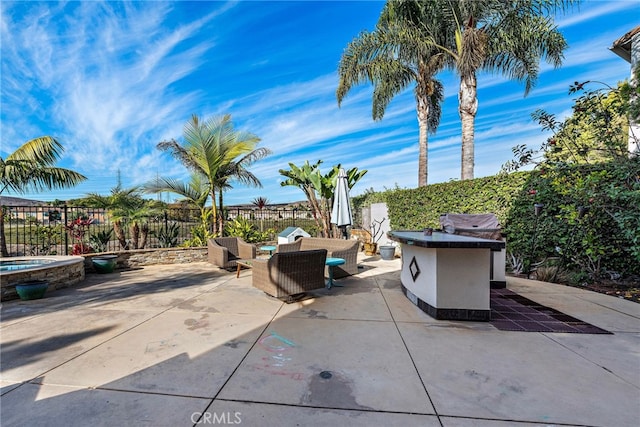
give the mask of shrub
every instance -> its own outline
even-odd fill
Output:
[[[573,274],[574,281],[582,280],[586,277],[595,280],[608,276],[628,276],[640,274],[640,158],[634,157],[593,164],[568,165],[525,172],[517,172],[465,181],[455,181],[411,189],[399,189],[385,193],[392,229],[421,229],[425,227],[439,228],[439,216],[444,213],[496,213],[507,241],[508,263],[515,273],[528,273],[549,258],[558,258],[562,272],[579,271],[581,275]],[[544,205],[539,215],[535,214],[534,204]]]
[[[275,230],[271,229],[266,230],[263,232],[258,229],[254,224],[243,218],[239,217],[234,220],[230,221],[225,224],[225,231],[226,235],[240,237],[248,243],[255,243],[268,241],[275,232]]]
[[[196,226],[191,229],[191,239],[185,240],[182,245],[184,247],[200,247],[207,246],[207,242],[208,240],[217,236],[217,233],[213,233],[209,231],[206,224],[201,224]]]
[[[166,226],[162,226],[158,231],[153,232],[156,236],[158,240],[159,247],[164,248],[168,248],[177,246],[179,231],[179,224],[173,223]]]
[[[387,193],[386,200],[392,229],[422,229],[426,227],[439,228],[440,224],[439,219],[441,214],[450,213],[472,214],[494,212],[503,226],[514,199],[526,181],[529,172],[517,172],[510,174],[504,174],[471,180],[459,181],[430,185],[413,189],[400,189]]]

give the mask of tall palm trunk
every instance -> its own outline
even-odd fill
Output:
[[[219,208],[217,222],[218,232],[219,236],[223,236],[224,228],[224,220],[223,199],[223,192],[224,191],[220,190],[218,195],[219,199],[219,203],[218,204]]]
[[[127,250],[129,249],[128,245],[122,224],[123,223],[119,220],[113,222],[114,233],[122,248],[122,249]]]
[[[461,169],[461,180],[474,179],[474,123],[477,110],[477,83],[475,73],[471,73],[461,77],[459,96],[459,110],[462,126]]]
[[[428,103],[423,100],[418,100],[417,110],[417,114],[419,129],[419,152],[418,175],[418,186],[426,186],[428,182],[428,123],[429,107]]]
[[[150,229],[149,228],[149,224],[145,222],[141,224],[140,231],[140,245],[139,249],[144,249],[146,246]]]
[[[415,92],[417,115],[419,130],[419,151],[418,174],[418,186],[426,186],[428,183],[428,143],[429,119],[435,122],[435,128],[439,120],[439,114],[437,106],[440,102],[437,87],[439,83],[433,79],[433,70],[440,68],[441,57],[434,58],[420,59],[418,66],[418,72],[416,76],[416,87]],[[432,116],[434,112],[438,118],[434,121]],[[432,102],[436,102],[436,106],[432,107]]]
[[[138,221],[134,221],[130,228],[131,236],[131,238],[133,249],[139,249],[139,245],[140,229]]]
[[[216,202],[216,194],[215,189],[212,185],[211,194],[212,204],[212,208],[211,223],[209,227],[209,231],[212,233],[216,232],[218,213]]]

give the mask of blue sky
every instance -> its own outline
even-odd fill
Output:
[[[323,159],[323,172],[335,164],[369,170],[352,191],[355,196],[370,188],[378,191],[393,187],[412,188],[417,186],[418,131],[412,90],[394,98],[381,122],[371,119],[371,86],[365,85],[353,89],[339,109],[334,95],[338,83],[337,66],[345,46],[362,30],[373,30],[384,2],[301,1],[283,2],[262,1],[140,2],[1,2],[1,73],[0,156],[4,157],[28,140],[43,135],[54,135],[67,149],[58,165],[76,170],[89,178],[87,182],[68,190],[24,195],[20,197],[43,200],[79,198],[90,192],[105,194],[117,183],[118,170],[124,187],[142,184],[158,176],[180,178],[189,176],[181,164],[155,148],[158,141],[181,138],[183,125],[194,114],[205,117],[230,113],[237,128],[255,133],[274,154],[251,167],[264,186],[260,190],[235,184],[225,195],[225,204],[244,204],[262,195],[274,204],[306,199],[297,187],[281,187],[279,169]],[[494,74],[478,75],[479,101],[475,139],[475,177],[494,175],[512,156],[511,148],[518,143],[536,146],[547,137],[529,115],[539,107],[563,117],[573,105],[567,89],[573,81],[596,80],[614,85],[630,76],[629,64],[608,50],[612,42],[639,24],[640,4],[634,1],[588,1],[555,21],[569,43],[562,68],[555,69],[543,62],[537,85],[525,99],[522,85]],[[457,111],[458,79],[451,73],[441,73],[446,95],[440,127],[429,139],[429,184],[448,181],[460,177],[460,122]],[[175,196],[164,195],[163,200],[173,201]]]

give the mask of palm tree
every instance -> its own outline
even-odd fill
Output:
[[[262,187],[262,184],[256,176],[248,170],[248,167],[256,161],[265,157],[272,152],[266,148],[251,149],[248,145],[245,149],[250,150],[238,159],[230,162],[219,169],[216,181],[219,189],[218,194],[219,199],[218,232],[222,235],[224,229],[223,200],[223,192],[233,187],[229,184],[233,181],[238,181],[245,185],[255,187]]]
[[[245,168],[256,160],[264,157],[271,152],[265,148],[255,149],[260,140],[257,136],[247,132],[235,130],[229,114],[221,117],[213,117],[203,122],[198,116],[193,115],[190,121],[185,124],[183,133],[184,141],[183,146],[174,140],[160,142],[157,147],[164,151],[168,151],[185,165],[188,169],[205,177],[209,187],[212,206],[213,218],[218,220],[218,228],[221,234],[223,222],[216,205],[216,192],[220,193],[220,208],[222,208],[222,193],[226,188],[230,188],[229,181],[233,179],[237,179],[244,183],[252,185],[260,185],[259,180]]]
[[[252,204],[256,206],[257,208],[261,210],[265,209],[268,205],[269,204],[269,200],[265,197],[259,196],[261,197],[254,198],[254,200],[252,200]]]
[[[348,44],[340,60],[338,71],[340,78],[336,94],[339,105],[353,86],[367,81],[374,85],[372,104],[372,116],[374,120],[381,120],[389,103],[395,96],[415,83],[414,91],[419,129],[419,150],[418,183],[420,187],[428,184],[428,132],[434,133],[439,125],[443,95],[442,84],[433,77],[443,67],[445,55],[431,43],[425,42],[434,37],[438,40],[442,25],[435,14],[432,20],[429,15],[418,13],[423,6],[420,2],[401,2],[387,1],[373,33],[364,31]],[[417,24],[413,20],[416,15],[422,19]]]
[[[265,197],[261,196],[256,198],[252,201],[252,204],[256,206],[260,211],[260,231],[264,233],[264,216],[262,212],[267,206],[269,203],[268,199]]]
[[[4,159],[0,157],[0,195],[7,189],[21,194],[30,190],[37,192],[47,189],[64,188],[72,187],[88,179],[83,175],[71,170],[54,166],[64,150],[63,146],[55,139],[49,136],[44,136],[28,141]],[[5,257],[9,256],[6,244],[6,239],[4,229],[4,208],[0,207],[0,246],[1,256]]]
[[[319,165],[323,162],[320,160],[312,165],[307,160],[300,168],[293,163],[289,162],[290,170],[279,170],[280,174],[287,178],[279,184],[282,186],[295,186],[301,189],[306,196],[312,211],[314,219],[319,230],[323,230],[324,233],[327,233],[329,229],[329,222],[322,214],[322,209],[316,193],[322,191],[318,188],[323,180],[319,170]]]
[[[472,179],[474,175],[474,128],[478,104],[477,93],[477,73],[481,70],[501,73],[511,79],[525,82],[525,97],[537,81],[540,60],[544,58],[555,67],[560,67],[567,43],[555,25],[553,19],[546,15],[579,0],[518,0],[509,2],[502,0],[460,0],[454,1],[430,0],[424,10],[431,19],[435,14],[447,27],[448,35],[439,39],[432,37],[430,41],[448,55],[447,65],[459,75],[459,111],[462,128],[461,179]]]
[[[322,232],[325,237],[331,237],[331,206],[335,191],[337,179],[341,166],[340,164],[332,167],[331,171],[324,175],[321,174],[319,167],[323,160],[319,160],[313,165],[306,161],[301,168],[289,162],[290,170],[279,170],[279,173],[288,179],[281,182],[280,186],[295,186],[301,189],[304,193],[312,210],[313,216],[317,226]],[[346,171],[347,177],[347,183],[350,190],[367,172],[367,170],[358,171],[357,166]]]
[[[121,247],[126,250],[133,249],[142,249],[146,246],[149,230],[148,219],[159,213],[152,201],[143,199],[140,195],[137,186],[125,190],[119,182],[113,189],[112,187],[110,196],[105,196],[95,193],[90,193],[83,199],[83,203],[92,207],[106,209],[113,223],[114,233],[119,242]],[[131,241],[127,241],[125,230],[125,224],[128,224],[130,233]]]
[[[144,249],[147,243],[150,230],[149,225],[149,219],[158,215],[160,212],[154,201],[150,200],[146,200],[138,196],[132,198],[128,204],[113,209],[110,216],[117,221],[126,221],[129,225],[131,240],[130,249]]]
[[[206,203],[211,193],[209,185],[205,177],[198,173],[191,173],[190,181],[186,183],[180,181],[168,178],[159,178],[143,186],[144,191],[150,193],[157,193],[168,192],[176,194],[183,197],[178,201],[184,202],[200,210],[200,215],[202,234],[206,237],[209,221],[211,214],[211,210],[206,207]]]

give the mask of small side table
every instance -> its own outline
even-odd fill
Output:
[[[336,266],[340,265],[345,264],[345,260],[341,258],[334,258],[328,257],[325,262],[328,267],[328,274],[329,276],[326,287],[329,289],[333,286],[339,287],[343,285],[341,285],[335,284],[333,278],[333,267]]]
[[[250,269],[254,266],[252,264],[253,260],[254,259],[242,259],[236,261],[237,267],[237,276],[235,277],[239,278],[239,275],[242,267],[245,267]]]
[[[273,252],[274,251],[276,250],[276,246],[266,245],[268,246],[261,246],[259,249],[262,251],[269,251],[269,255],[272,256]]]

